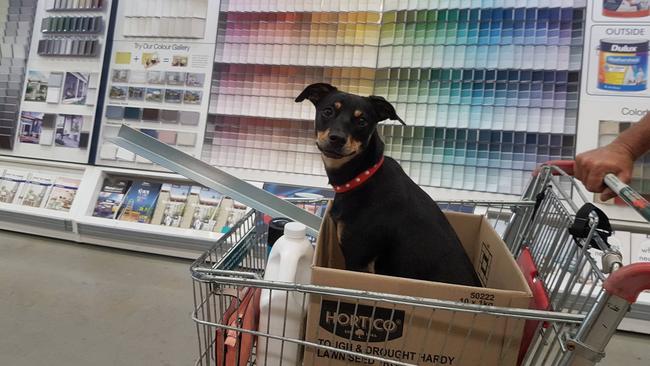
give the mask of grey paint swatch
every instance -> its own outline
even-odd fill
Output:
[[[161,115],[161,121],[165,123],[176,123],[178,122],[178,118],[179,112],[175,110],[162,110]]]
[[[106,118],[111,119],[115,119],[120,120],[124,118],[124,107],[116,106],[112,106],[110,105],[106,107]]]
[[[200,113],[199,112],[189,111],[180,111],[179,116],[179,120],[181,124],[186,125],[198,125],[199,123],[200,117]]]

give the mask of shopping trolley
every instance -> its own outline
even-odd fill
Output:
[[[458,201],[438,202],[442,209],[483,215],[501,236],[516,259],[534,294],[530,309],[497,307],[425,298],[403,297],[391,294],[300,284],[263,281],[264,268],[267,257],[265,215],[253,210],[238,223],[212,248],[191,265],[195,306],[192,317],[196,324],[199,349],[198,365],[227,365],[223,360],[222,337],[225,332],[240,339],[247,337],[249,346],[235,349],[234,365],[265,365],[265,359],[258,359],[251,339],[257,338],[257,342],[293,343],[305,348],[338,353],[369,364],[385,365],[415,365],[405,360],[366,354],[307,341],[303,338],[270,333],[266,330],[243,326],[241,321],[224,321],[226,313],[236,313],[245,289],[258,288],[292,294],[307,302],[314,297],[332,296],[353,303],[362,300],[385,306],[397,305],[448,313],[452,330],[455,314],[467,313],[481,316],[526,319],[517,362],[524,365],[594,365],[605,356],[605,347],[628,310],[640,292],[650,288],[650,263],[622,266],[620,253],[608,246],[607,238],[611,233],[609,222],[596,208],[586,205],[588,200],[575,181],[565,171],[572,167],[563,163],[564,170],[554,165],[546,165],[537,170],[519,201]],[[647,216],[649,208],[645,200],[609,175],[605,180],[642,214]],[[297,202],[311,207],[324,206],[326,202]],[[484,348],[493,335],[486,334]]]

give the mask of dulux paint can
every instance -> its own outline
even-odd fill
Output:
[[[650,0],[603,0],[603,15],[609,17],[625,17],[629,18],[638,17],[645,17],[650,15]]]
[[[648,46],[649,42],[646,40],[625,40],[605,39],[600,41],[599,58],[598,88],[604,90],[629,92],[627,91],[643,91],[647,89],[648,53]]]

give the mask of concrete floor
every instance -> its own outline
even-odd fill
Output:
[[[109,249],[4,232],[0,232],[0,365],[24,366],[31,365],[190,365],[198,353],[196,330],[190,317],[193,304],[189,261]]]
[[[197,353],[196,332],[189,315],[192,308],[192,286],[187,261],[78,244],[0,231],[0,365],[24,366],[41,365],[94,365],[191,365]],[[607,349],[608,357],[600,365],[617,366],[650,365],[650,336],[618,332]]]

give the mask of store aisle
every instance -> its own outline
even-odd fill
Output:
[[[174,366],[191,364],[197,352],[196,331],[190,318],[192,306],[192,285],[189,269],[190,262],[157,256],[139,254],[9,233],[0,230],[0,364],[16,366],[47,365],[167,365]]]
[[[107,366],[190,365],[196,354],[195,328],[189,316],[192,306],[192,289],[188,261],[115,250],[11,233],[0,231],[0,365],[27,366],[44,364],[73,366],[82,365]],[[600,365],[613,366],[638,366],[650,364],[650,337],[620,333],[612,341],[608,350],[608,358]]]

